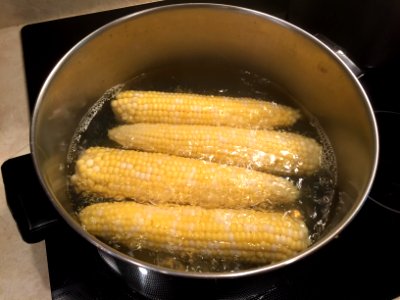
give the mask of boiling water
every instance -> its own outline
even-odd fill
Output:
[[[335,198],[336,174],[336,163],[334,153],[327,137],[316,119],[306,111],[285,91],[276,84],[266,78],[249,71],[218,65],[208,65],[175,66],[165,67],[140,74],[129,81],[108,90],[93,106],[88,112],[77,129],[71,144],[68,159],[70,176],[74,171],[74,163],[82,150],[92,146],[106,146],[118,148],[117,144],[109,140],[107,136],[107,131],[118,124],[111,109],[110,101],[118,91],[130,89],[145,90],[153,90],[173,92],[184,92],[264,99],[300,109],[306,118],[303,118],[293,126],[285,129],[316,139],[323,147],[323,161],[322,168],[316,173],[307,177],[291,177],[290,179],[297,185],[301,192],[301,196],[295,206],[277,208],[283,209],[289,213],[298,210],[302,213],[310,232],[311,241],[316,241],[323,231],[328,220],[330,209]],[[230,272],[255,267],[238,261],[227,261],[193,256],[189,254],[185,257],[176,257],[169,254],[141,249],[139,244],[137,250],[129,250],[111,241],[105,241],[121,251],[141,260],[163,266],[181,270],[201,272]],[[77,194],[70,187],[70,195],[77,212],[88,204],[92,203],[112,200],[99,197],[90,197]]]

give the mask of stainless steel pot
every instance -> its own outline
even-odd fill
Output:
[[[255,11],[231,6],[207,4],[183,4],[156,8],[133,14],[112,22],[88,36],[67,53],[49,75],[41,91],[35,107],[31,130],[31,148],[37,173],[49,197],[60,214],[74,230],[97,247],[104,260],[134,288],[145,295],[154,298],[180,298],[189,289],[199,295],[208,295],[207,298],[243,298],[263,291],[266,287],[271,274],[312,254],[335,237],[352,219],[361,207],[373,181],[377,165],[378,149],[378,137],[375,119],[368,99],[356,77],[335,53],[324,44],[303,30],[275,17]],[[338,165],[338,200],[325,231],[317,242],[304,252],[288,260],[255,269],[233,273],[204,274],[198,273],[185,273],[158,267],[132,258],[103,243],[83,230],[76,218],[66,191],[67,183],[66,161],[68,146],[79,122],[91,105],[108,89],[154,67],[171,63],[189,64],[197,59],[213,59],[225,64],[233,64],[263,74],[283,87],[320,121],[334,148]]]

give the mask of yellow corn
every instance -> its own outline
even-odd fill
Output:
[[[134,199],[140,202],[187,204],[209,207],[248,207],[263,203],[270,204],[293,203],[299,195],[297,188],[289,181],[281,177],[233,166],[228,166],[199,160],[156,153],[151,153],[108,148],[94,147],[86,150],[77,161],[75,173],[71,179],[77,190],[118,200],[127,199]]]
[[[207,209],[190,206],[161,206],[145,205],[132,202],[113,202],[111,203],[99,203],[88,206],[80,212],[79,217],[83,226],[89,233],[107,240],[119,243],[130,249],[142,248],[176,254],[196,254],[213,258],[233,259],[253,263],[268,263],[287,259],[306,249],[309,244],[308,231],[303,221],[291,217],[290,215],[276,212],[265,212],[252,210],[216,209]]]
[[[256,170],[288,175],[307,175],[313,173],[319,168],[321,163],[322,147],[313,139],[292,133],[268,130],[253,130],[220,126],[179,125],[138,123],[131,125],[122,125],[109,130],[108,136],[125,148],[164,153],[187,157],[198,158],[210,161],[250,168]]]
[[[300,116],[299,112],[292,108],[274,103],[248,98],[237,98],[222,96],[211,96],[183,93],[172,93],[149,91],[125,91],[119,93],[111,104],[115,115],[122,121],[128,123],[159,123],[182,124],[211,125],[220,125],[236,127],[253,128],[272,128],[282,126],[289,126],[295,123]]]

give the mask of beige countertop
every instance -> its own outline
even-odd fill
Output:
[[[52,19],[134,5],[151,1],[118,0],[102,1],[93,0],[81,1],[41,0],[36,1],[22,0],[2,0],[2,9],[0,13],[0,144],[0,164],[12,157],[18,156],[29,152],[29,126],[28,103],[24,75],[21,44],[19,35],[21,27],[26,24]],[[22,240],[6,203],[2,178],[0,180],[0,299],[12,300],[17,299],[38,299],[45,300],[51,298],[44,242],[33,244],[26,244]]]

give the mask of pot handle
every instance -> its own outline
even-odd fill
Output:
[[[314,35],[314,36],[332,50],[339,58],[352,72],[357,78],[361,78],[364,74],[362,70],[348,57],[343,49],[325,36],[321,34],[318,33]]]
[[[7,203],[10,211],[17,225],[20,234],[23,240],[28,243],[35,243],[41,241],[53,231],[57,224],[60,223],[61,218],[50,202],[47,195],[42,187],[40,183],[34,167],[32,158],[30,154],[20,156],[10,159],[4,162],[1,167]]]

